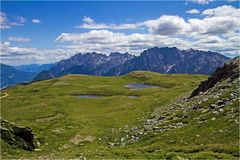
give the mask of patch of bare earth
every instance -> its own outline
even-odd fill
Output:
[[[77,145],[82,142],[93,142],[94,141],[96,137],[94,136],[85,136],[78,135],[74,136],[71,140],[70,138],[70,142],[75,143],[73,144]]]

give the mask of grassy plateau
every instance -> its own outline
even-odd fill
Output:
[[[63,158],[67,159],[72,158],[82,158],[99,159],[118,158],[123,159],[128,158],[141,159],[150,158],[154,159],[161,158],[178,158],[182,157],[191,158],[234,158],[236,147],[227,144],[237,143],[235,138],[238,133],[234,131],[225,135],[217,132],[213,135],[209,135],[210,131],[216,130],[218,131],[227,126],[229,128],[237,128],[235,124],[230,123],[222,118],[221,122],[213,121],[204,126],[198,124],[193,121],[189,125],[157,134],[149,134],[139,141],[132,144],[112,146],[110,145],[112,141],[125,135],[124,129],[131,128],[140,124],[150,118],[155,110],[167,105],[175,99],[189,93],[208,77],[204,75],[196,75],[176,74],[172,75],[138,71],[140,72],[133,72],[125,76],[115,77],[101,77],[81,75],[67,75],[59,78],[37,82],[26,85],[18,85],[2,90],[1,96],[5,96],[1,100],[1,117],[11,122],[14,122],[20,125],[31,127],[38,142],[38,149],[35,151],[28,151],[16,148],[1,140],[1,159],[17,158],[44,159]],[[140,83],[156,85],[160,88],[152,88],[137,90],[131,90],[125,86],[132,83]],[[96,98],[80,98],[79,95],[97,95],[102,97]],[[198,113],[193,111],[189,115],[193,117]],[[139,96],[134,98],[128,96]],[[215,139],[209,137],[214,135]]]

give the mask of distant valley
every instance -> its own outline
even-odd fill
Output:
[[[54,64],[47,64],[41,65],[35,64],[16,66],[10,66],[5,64],[1,64],[0,66],[1,70],[1,74],[0,78],[1,86],[0,88],[3,88],[16,84],[28,82],[31,82],[34,77],[41,71],[49,69]]]

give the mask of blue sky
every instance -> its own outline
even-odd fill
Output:
[[[175,46],[184,49],[192,48],[216,51],[229,56],[235,56],[239,54],[239,47],[236,40],[239,35],[239,30],[235,29],[240,26],[237,20],[239,17],[239,2],[235,1],[190,0],[192,1],[169,1],[147,2],[113,2],[109,1],[101,2],[83,2],[79,1],[65,2],[64,1],[40,2],[27,1],[23,2],[1,1],[1,62],[14,65],[29,63],[47,63],[57,61],[69,57],[78,52],[89,52],[93,51],[102,52],[108,54],[113,51],[126,52],[138,55],[141,51],[150,47],[156,46],[160,47],[165,46]],[[222,45],[225,41],[229,43],[226,47],[221,49]],[[226,23],[226,27],[219,27],[219,23],[224,26]],[[215,32],[214,25],[218,26]],[[234,17],[230,22],[229,17]],[[227,27],[231,31],[225,31]],[[205,42],[207,38],[210,42]],[[223,9],[224,14],[221,14]]]

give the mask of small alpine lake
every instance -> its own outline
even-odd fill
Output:
[[[160,88],[160,86],[154,85],[145,84],[139,83],[132,83],[125,86],[131,90],[139,90],[151,88]]]
[[[78,95],[77,97],[82,98],[80,99],[85,99],[100,98],[109,97],[118,96],[116,95],[108,96],[110,95],[106,96],[102,95]],[[139,96],[133,95],[129,95],[128,97],[127,95],[126,97],[134,99],[137,98],[141,97]],[[120,96],[124,96],[126,95],[117,95]]]

